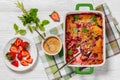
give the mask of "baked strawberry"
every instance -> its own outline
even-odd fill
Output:
[[[55,11],[53,12],[52,13],[50,16],[52,20],[56,21],[60,21],[60,18],[58,12]]]
[[[12,45],[10,49],[11,52],[18,53],[19,51],[17,46],[13,45]]]
[[[13,66],[18,67],[19,66],[18,61],[14,60],[16,61],[11,62],[11,63]]]
[[[23,41],[19,38],[18,37],[14,43],[14,45],[19,46],[22,42]]]
[[[30,65],[24,60],[22,60],[20,61],[21,65],[26,66]]]
[[[23,59],[21,52],[20,54],[19,52],[17,56],[18,60],[22,60],[22,57]]]
[[[29,47],[29,43],[27,42],[22,42],[21,45],[23,49],[27,49]]]
[[[16,56],[16,53],[12,52],[8,52],[6,55],[7,59],[10,60],[14,60]]]

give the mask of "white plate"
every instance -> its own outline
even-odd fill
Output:
[[[12,39],[5,45],[3,53],[3,59],[6,65],[11,69],[15,71],[24,71],[30,69],[35,63],[37,59],[37,52],[35,44],[31,41],[26,38],[22,37],[16,37]],[[23,40],[24,41],[25,41],[29,42],[30,46],[30,47],[29,51],[31,56],[33,59],[33,60],[32,64],[29,64],[29,66],[22,66],[18,60],[19,64],[19,67],[14,67],[16,66],[11,65],[11,63],[6,57],[6,53],[9,52],[10,47],[12,43],[17,39],[15,38],[19,38]]]

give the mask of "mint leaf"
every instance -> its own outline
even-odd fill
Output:
[[[28,28],[31,33],[33,33],[33,31],[30,25],[28,25]]]
[[[14,24],[14,29],[16,32],[20,29],[19,28],[17,24]]]
[[[78,14],[77,16],[76,14],[74,17],[74,20],[78,20],[79,18]]]
[[[41,31],[45,31],[44,25],[42,23],[41,25],[40,23],[39,28]]]
[[[87,33],[88,32],[87,28],[82,28],[82,32]]]
[[[68,54],[71,55],[73,54],[73,51],[72,50],[68,50]]]
[[[44,25],[48,25],[50,22],[47,20],[43,20],[42,23]]]
[[[29,12],[30,15],[34,17],[38,16],[37,15],[38,9],[36,8],[31,8]]]
[[[77,33],[78,32],[78,28],[73,28],[74,33]]]
[[[96,20],[95,24],[98,26],[98,22]]]
[[[39,22],[39,18],[37,16],[38,9],[36,8],[32,8],[31,10],[30,8],[29,14],[33,22],[35,23]]]
[[[93,15],[90,20],[91,22],[92,20],[92,22],[96,20],[96,19],[95,15]]]
[[[33,29],[31,30],[34,30],[38,27],[35,26],[30,27]]]
[[[19,32],[19,34],[24,35],[26,34],[26,30],[22,29],[20,29]]]

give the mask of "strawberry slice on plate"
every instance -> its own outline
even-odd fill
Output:
[[[21,46],[19,46],[19,51],[22,51],[23,49],[23,47]]]
[[[22,39],[18,38],[17,38],[14,43],[17,47],[18,46],[22,43]]]
[[[11,62],[11,63],[13,66],[18,67],[19,66],[18,61],[14,60],[16,61]]]
[[[26,66],[30,65],[25,61],[27,60],[22,60],[20,61],[21,65]]]
[[[53,11],[51,15],[49,15],[53,21],[58,21],[59,23],[60,19],[58,12],[54,11]]]
[[[20,52],[19,51],[17,46],[13,45],[10,47],[10,51],[16,53]]]
[[[30,64],[34,61],[33,60],[30,56],[30,58],[27,58],[26,61],[27,62]]]
[[[30,53],[26,50],[24,50],[21,52],[22,56],[22,57],[26,57],[30,55]]]
[[[16,56],[16,53],[12,52],[8,52],[6,55],[7,59],[10,60],[14,60]]]
[[[22,60],[23,57],[22,56],[21,51],[20,54],[19,52],[17,56],[18,60]]]
[[[26,42],[22,42],[21,45],[23,49],[28,49],[29,45],[29,43],[25,41]]]

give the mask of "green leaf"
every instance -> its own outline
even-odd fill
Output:
[[[28,28],[31,33],[33,33],[33,31],[30,25],[28,25]]]
[[[41,25],[40,23],[39,28],[41,31],[45,31],[44,25],[42,23]]]
[[[8,60],[12,60],[12,58],[7,52],[6,57]]]
[[[79,18],[78,14],[77,16],[76,14],[74,17],[74,20],[78,20]]]
[[[96,20],[95,24],[98,26],[98,22]]]
[[[36,23],[40,21],[38,17],[37,16],[38,9],[36,8],[32,8],[31,10],[30,8],[29,14],[32,19],[33,22]]]
[[[29,12],[30,15],[34,17],[38,16],[37,15],[38,9],[36,8],[31,8]]]
[[[92,20],[92,22],[96,20],[96,19],[95,15],[93,15],[90,20],[91,22]]]
[[[78,28],[73,28],[74,33],[77,33],[78,32]]]
[[[17,24],[14,24],[14,29],[16,32],[20,29],[19,28]]]
[[[71,55],[73,54],[73,51],[72,50],[68,50],[68,54]]]
[[[82,32],[87,33],[88,32],[87,28],[82,28]]]
[[[43,20],[42,23],[44,25],[48,25],[50,22],[47,20]]]
[[[19,32],[19,34],[24,35],[26,34],[26,30],[22,29],[20,29]]]
[[[32,26],[33,31],[34,30],[38,28],[36,26]]]

